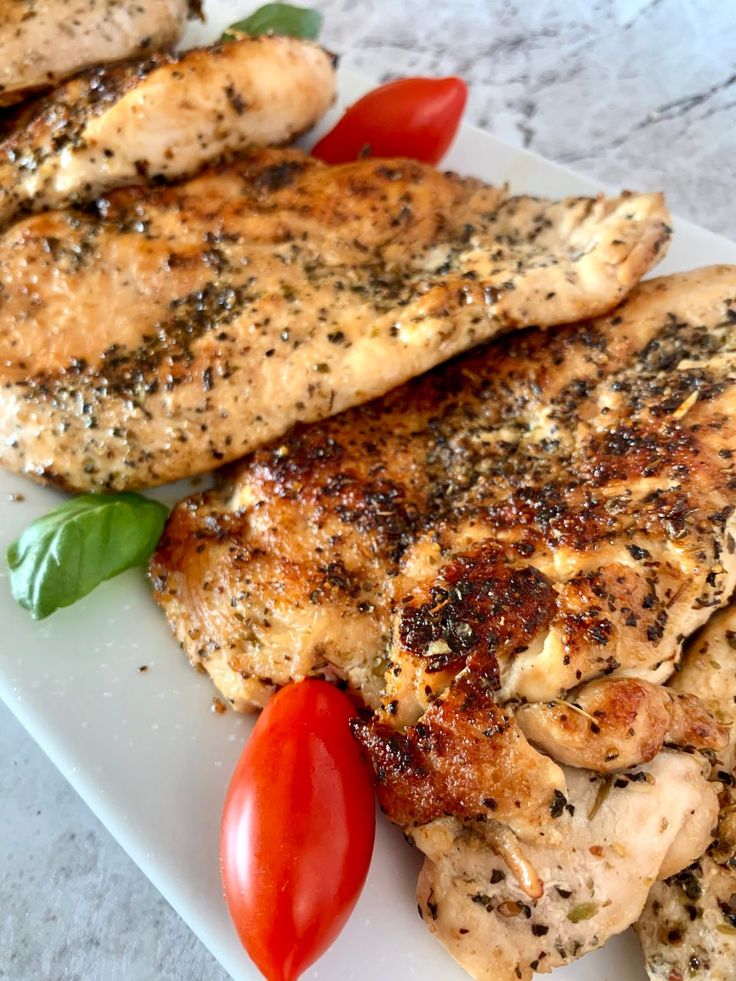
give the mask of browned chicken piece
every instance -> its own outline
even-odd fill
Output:
[[[720,812],[715,840],[706,853],[683,871],[654,886],[636,928],[645,955],[647,971],[652,981],[685,981],[692,978],[710,981],[733,981],[736,976],[736,606],[732,606],[713,617],[691,645],[683,661],[682,670],[673,678],[672,686],[677,692],[696,694],[720,721],[729,727],[730,739],[723,751],[714,755],[711,778],[720,789]]]
[[[651,757],[667,738],[692,746],[722,746],[723,732],[693,698],[672,698],[657,687],[674,669],[681,643],[734,589],[733,493],[736,422],[731,411],[736,307],[736,268],[718,267],[644,283],[613,315],[546,335],[531,331],[465,356],[382,399],[317,426],[302,427],[233,468],[224,487],[183,501],[174,511],[150,568],[156,593],[191,661],[206,670],[237,709],[262,704],[277,685],[312,674],[344,678],[378,714],[355,728],[374,763],[382,807],[429,855],[418,893],[430,926],[474,977],[506,981],[560,965],[599,945],[637,919],[654,879],[678,873],[708,846],[718,803],[699,756],[663,750],[641,771],[604,776],[582,769],[564,771],[527,742],[514,715],[518,699],[580,697],[593,711],[616,707],[614,731],[622,752],[631,752],[620,732],[628,706],[635,709],[634,754]],[[621,680],[619,706],[611,688],[584,687],[600,676]]]
[[[412,725],[465,667],[499,685],[495,699],[553,700],[597,677],[625,673],[657,684],[671,675],[683,640],[730,596],[735,576],[734,518],[736,268],[716,267],[643,283],[613,315],[553,333],[529,331],[472,353],[371,404],[317,426],[302,427],[236,466],[223,488],[185,500],[174,511],[150,568],[157,596],[190,660],[205,669],[237,710],[262,705],[276,686],[311,674],[343,677],[375,709],[385,684],[381,721],[395,729]]]
[[[302,427],[233,468],[224,487],[186,500],[175,508],[150,568],[157,597],[187,653],[240,709],[262,704],[277,685],[312,674],[344,678],[378,714],[354,728],[373,760],[381,805],[428,856],[419,886],[420,908],[433,931],[476,979],[515,981],[579,957],[636,920],[656,877],[677,874],[708,846],[718,801],[701,756],[659,750],[666,738],[691,746],[720,746],[725,735],[694,698],[672,698],[656,685],[673,671],[682,641],[732,592],[736,571],[732,500],[736,425],[732,405],[736,330],[736,268],[716,267],[642,284],[612,315],[545,335],[531,330],[465,356],[374,403],[317,426]],[[642,769],[601,776],[585,769],[564,770],[529,744],[515,717],[519,701],[567,697],[571,691],[594,711],[616,709],[614,731],[621,754],[656,756]],[[634,753],[619,729],[634,708]],[[602,676],[622,681],[618,687],[585,687]]]
[[[156,0],[152,2],[137,0],[6,0],[0,6],[0,106],[17,102],[30,93],[50,87],[63,78],[94,65],[135,57],[173,46],[180,39],[188,14],[200,13],[200,0]]]
[[[609,678],[591,682],[565,701],[524,704],[516,710],[496,704],[497,675],[480,665],[471,663],[461,672],[442,696],[432,702],[416,724],[399,731],[382,721],[356,722],[353,729],[370,755],[378,777],[378,795],[383,811],[404,829],[425,824],[449,814],[461,818],[490,818],[509,827],[524,841],[538,836],[549,844],[555,840],[556,821],[566,804],[566,784],[558,763],[604,773],[628,769],[652,760],[666,743],[689,749],[721,749],[728,741],[728,728],[718,724],[695,696],[671,693],[666,688],[633,678]],[[518,607],[513,620],[524,619]]]
[[[498,848],[494,826],[451,818],[441,818],[412,832],[413,841],[426,855],[417,888],[420,913],[431,932],[476,981],[528,981],[534,972],[547,973],[599,947],[636,920],[657,877],[676,874],[708,845],[718,806],[716,792],[706,778],[702,757],[665,750],[646,766],[620,774],[614,780],[580,769],[566,771],[569,802],[558,818],[560,843],[537,841],[523,845],[523,858],[529,879],[537,878],[543,885],[542,895],[532,898],[505,855]]]
[[[720,746],[724,734],[693,698],[670,698],[657,688],[674,670],[683,640],[728,599],[736,579],[734,512],[736,429],[736,267],[715,267],[644,283],[611,315],[546,334],[531,330],[470,353],[377,401],[315,426],[303,426],[232,468],[225,486],[182,502],[174,511],[150,568],[156,593],[191,661],[208,671],[235,708],[261,705],[277,685],[312,674],[345,679],[378,714],[355,728],[374,761],[382,805],[429,857],[419,885],[420,906],[431,928],[475,978],[508,981],[553,968],[600,945],[637,918],[657,877],[677,874],[708,846],[719,803],[700,755],[662,749],[644,768],[600,775],[583,768],[563,770],[528,744],[514,715],[519,702],[581,697],[595,678],[621,679],[640,716],[635,751],[650,757],[667,737],[690,746]],[[591,709],[615,706],[614,688],[588,689]]]
[[[604,773],[632,767],[652,760],[665,744],[687,748],[721,750],[728,744],[729,728],[718,723],[696,697],[634,678],[608,678],[591,682],[565,700],[523,704],[516,712],[516,721],[530,742],[560,763]]]
[[[289,141],[318,122],[335,98],[334,58],[314,43],[288,37],[262,36],[174,54],[153,54],[145,60],[92,69],[66,82],[23,114],[0,147],[0,226],[23,210],[39,211],[92,200],[103,191],[139,182],[142,176],[172,179],[191,174],[222,155]]]
[[[271,150],[213,169],[178,185],[117,190],[89,208],[50,212],[20,220],[0,235],[0,464],[23,474],[73,490],[101,490],[151,486],[211,469],[285,433],[296,421],[319,419],[381,394],[456,353],[500,332],[529,323],[550,326],[613,307],[660,255],[668,240],[667,212],[659,195],[550,201],[507,197],[505,192],[413,162],[364,160],[332,169],[297,151]]]
[[[556,840],[556,820],[564,808],[566,784],[560,767],[530,746],[511,713],[494,703],[492,686],[467,673],[457,680],[445,697],[430,706],[417,724],[400,733],[385,724],[356,723],[355,730],[370,754],[379,778],[379,800],[384,811],[405,830],[437,819],[447,814],[475,819],[479,816],[507,826],[524,839]]]

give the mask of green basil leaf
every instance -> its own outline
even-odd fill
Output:
[[[314,40],[319,36],[323,18],[321,13],[315,9],[297,7],[287,3],[270,3],[261,7],[247,18],[231,25],[222,35],[222,41],[236,41],[239,35],[257,36],[270,33]]]
[[[19,604],[30,611],[34,619],[43,619],[58,609],[72,604],[86,595],[102,582],[131,567],[145,564],[160,537],[167,517],[167,508],[155,501],[134,493],[80,495],[66,502],[32,523],[8,549],[7,556],[12,594]]]

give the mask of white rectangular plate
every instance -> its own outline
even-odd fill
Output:
[[[253,722],[230,712],[221,717],[209,711],[214,690],[208,680],[191,669],[172,638],[167,623],[152,602],[142,574],[130,572],[101,587],[86,600],[37,624],[11,600],[3,561],[0,573],[0,695],[124,848],[235,979],[257,978],[231,927],[219,886],[217,845],[220,810],[230,774]],[[414,978],[460,981],[467,977],[431,938],[416,913],[414,891],[419,859],[397,830],[381,820],[370,878],[349,925],[331,950],[306,976],[323,981],[404,981]],[[515,191],[551,196],[596,193],[603,187],[466,125],[445,162],[448,167],[496,183],[508,181]],[[0,555],[29,522],[53,507],[62,496],[0,470]],[[555,973],[558,980],[641,981],[644,975],[637,943],[630,934],[612,941],[605,949]],[[672,272],[716,262],[736,262],[736,245],[688,223],[678,221],[670,254],[657,272]],[[187,42],[214,40],[232,17],[232,0],[208,0],[208,25],[192,27]],[[340,104],[319,130],[327,129],[342,107],[372,86],[368,80],[343,72],[340,77]],[[172,503],[185,493],[180,484],[156,495]],[[24,501],[8,500],[20,492]]]

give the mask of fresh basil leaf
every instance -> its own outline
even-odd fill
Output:
[[[323,18],[321,13],[315,9],[297,7],[286,3],[270,3],[261,7],[247,18],[231,25],[222,35],[222,41],[236,41],[239,35],[257,36],[270,33],[314,40],[319,36]]]
[[[145,563],[161,536],[168,512],[164,506],[138,494],[125,492],[116,494],[86,494],[73,498],[32,523],[8,549],[7,556],[12,594],[19,604],[30,611],[34,619],[43,619],[58,609],[72,604],[86,595],[102,582],[131,567]]]

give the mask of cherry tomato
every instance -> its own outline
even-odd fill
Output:
[[[220,844],[221,873],[227,903],[240,940],[268,981],[294,981],[331,945],[344,925],[359,896],[367,874],[374,844],[375,814],[373,779],[348,726],[356,711],[348,697],[326,681],[309,680],[285,687],[273,697],[257,722],[232,777],[224,806]]]
[[[406,157],[432,164],[440,163],[455,135],[467,101],[467,86],[461,79],[454,77],[435,79],[418,77],[402,79],[384,85],[370,92],[349,108],[334,128],[314,146],[311,154],[329,164],[347,163],[368,155],[375,157]]]

